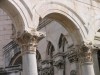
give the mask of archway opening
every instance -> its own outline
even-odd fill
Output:
[[[76,64],[73,64],[73,61],[75,60],[71,59],[71,63],[70,63],[68,58],[67,57],[65,58],[65,56],[68,50],[69,49],[75,46],[80,44],[81,42],[82,44],[82,40],[83,40],[79,31],[79,30],[73,22],[74,21],[72,21],[64,16],[64,15],[57,13],[53,13],[48,15],[42,19],[41,17],[40,19],[40,23],[37,30],[40,31],[44,31],[42,32],[46,33],[46,37],[40,41],[38,45],[39,45],[38,48],[38,49],[42,55],[41,56],[43,60],[41,61],[45,62],[44,61],[46,62],[42,64],[44,65],[44,64],[48,63],[47,64],[51,62],[45,61],[45,60],[49,60],[49,57],[48,59],[46,53],[47,47],[48,47],[51,45],[48,46],[48,41],[50,41],[54,47],[55,49],[54,53],[53,51],[52,59],[54,62],[53,61],[53,66],[55,66],[58,68],[53,69],[52,73],[53,72],[60,72],[57,70],[62,69],[61,74],[63,75],[68,74],[72,71],[70,70],[76,70],[76,68],[72,69],[74,68],[71,68],[71,65],[75,65],[76,67]],[[45,75],[49,75],[49,72],[48,73],[46,68],[48,68],[48,64],[47,66],[43,67]],[[64,72],[67,70],[68,70],[68,72]],[[63,59],[64,56],[65,59]],[[66,63],[66,65],[63,64]],[[70,67],[70,69],[67,68]],[[49,70],[50,70],[50,68],[48,69]]]
[[[38,28],[40,28],[43,27],[43,24],[44,26],[50,23],[50,22],[55,21],[57,22],[60,23],[61,26],[63,26],[70,34],[71,37],[72,37],[73,40],[77,40],[77,43],[81,43],[83,41],[82,36],[78,28],[76,27],[76,25],[74,24],[74,22],[69,19],[70,19],[63,15],[63,14],[60,14],[60,13],[51,13],[51,14],[49,14],[42,19],[42,18],[40,18],[40,24],[39,24]],[[44,23],[44,21],[46,22]],[[46,24],[44,25],[44,24]],[[55,26],[54,27],[55,27]]]

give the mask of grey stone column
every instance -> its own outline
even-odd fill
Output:
[[[11,73],[8,75],[17,75],[15,73]]]
[[[93,60],[92,55],[93,55],[92,51],[93,53],[92,46],[88,44],[84,44],[86,45],[83,45],[80,51],[81,51],[80,54],[80,58],[82,69],[82,75],[95,75],[94,71]]]
[[[23,66],[23,74],[26,75],[38,75],[37,69],[37,65],[36,54],[36,48],[34,48],[34,51],[28,51],[23,54],[22,58],[23,64],[22,62]]]
[[[43,37],[43,34],[36,32],[31,33],[25,32],[24,32],[22,36],[18,38],[17,37],[17,41],[20,45],[22,49],[21,52],[22,50],[21,54],[22,52],[22,60],[23,64],[22,62],[23,67],[22,65],[23,69],[23,75],[38,75],[37,66],[36,53],[36,49],[38,41]]]
[[[91,62],[86,62],[88,63],[84,63],[82,66],[82,75],[95,75],[94,70],[93,63]]]
[[[95,75],[99,75],[100,74],[99,69],[99,68],[98,56],[97,51],[99,50],[95,50],[93,54],[93,58],[94,66]]]

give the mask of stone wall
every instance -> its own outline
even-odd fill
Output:
[[[7,62],[5,62],[5,59],[4,59],[4,53],[3,53],[4,50],[2,48],[6,45],[12,40],[11,38],[12,37],[12,22],[11,19],[9,17],[2,9],[0,9],[0,67],[2,67],[5,66],[5,63],[7,63]],[[5,63],[4,63],[5,62]]]

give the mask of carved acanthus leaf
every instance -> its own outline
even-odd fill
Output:
[[[88,62],[92,62],[92,52],[93,54],[92,44],[90,42],[89,44],[85,43],[81,46],[80,53],[79,51],[80,55],[79,53],[80,59],[80,61],[83,63]]]
[[[22,47],[20,48],[24,48],[21,50],[26,51],[31,51],[36,50],[37,44],[44,36],[45,38],[45,36],[42,32],[34,31],[33,31],[30,33],[26,31],[24,31],[24,33],[19,37],[17,37],[15,41]]]

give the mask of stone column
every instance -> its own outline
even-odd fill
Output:
[[[93,57],[94,67],[95,75],[99,75],[100,74],[99,70],[99,66],[98,57],[98,53],[97,55],[98,50],[95,50],[93,53]]]
[[[43,34],[42,34],[38,32],[29,33],[25,31],[21,37],[17,38],[17,41],[20,45],[22,49],[21,52],[22,50],[22,60],[23,64],[22,62],[23,71],[23,75],[38,75],[37,68],[36,52],[36,49],[38,41],[42,38],[43,38]]]
[[[94,71],[93,62],[92,54],[93,52],[92,46],[89,44],[84,44],[80,50],[81,51],[80,54],[80,60],[82,64],[82,75],[95,75]]]
[[[9,73],[11,74],[7,74],[10,75],[17,75],[14,73]]]

